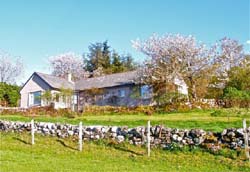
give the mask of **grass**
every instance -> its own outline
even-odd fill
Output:
[[[242,119],[246,118],[250,119],[250,115],[248,114],[238,115],[234,112],[223,111],[223,113],[219,113],[214,110],[208,110],[204,111],[193,111],[182,113],[172,113],[154,114],[150,116],[142,114],[132,114],[98,115],[89,115],[77,116],[73,118],[61,117],[39,116],[34,117],[36,121],[58,122],[63,123],[78,124],[81,120],[84,125],[113,125],[133,127],[137,126],[146,125],[147,121],[151,120],[152,125],[159,125],[161,124],[168,127],[175,128],[184,128],[188,129],[193,128],[201,128],[205,130],[212,131],[217,131],[219,132],[226,128],[230,128],[233,127],[238,128],[242,127]],[[0,115],[0,120],[23,121],[30,121],[32,117],[28,116],[14,115]]]
[[[32,171],[41,172],[49,172],[53,171],[60,172],[87,172],[126,171],[147,172],[151,171],[160,172],[190,172],[213,172],[217,171],[224,172],[236,172],[241,171],[250,172],[250,165],[239,158],[233,159],[224,156],[211,154],[202,150],[184,151],[186,152],[178,151],[173,152],[159,149],[153,149],[152,152],[151,157],[146,157],[146,149],[143,147],[138,147],[131,145],[124,144],[118,145],[101,142],[85,142],[83,152],[77,151],[77,141],[73,141],[72,139],[66,139],[62,140],[54,137],[36,135],[35,145],[30,145],[30,138],[29,134],[7,133],[0,132],[0,171],[3,172],[28,172]]]

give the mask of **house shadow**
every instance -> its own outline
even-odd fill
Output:
[[[32,144],[28,142],[17,137],[13,137],[13,139],[21,142],[28,145],[30,145]]]
[[[73,150],[79,150],[66,144],[65,143],[64,141],[57,139],[56,141],[65,147],[70,149]]]

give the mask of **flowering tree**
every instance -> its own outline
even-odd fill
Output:
[[[52,69],[52,74],[56,75],[54,76],[65,77],[70,72],[75,80],[79,79],[83,77],[86,77],[87,73],[83,68],[84,68],[83,60],[82,60],[81,56],[71,52],[67,52],[69,53],[60,54],[49,58],[49,62]]]
[[[17,58],[17,59],[13,61],[13,57],[9,54],[5,52],[1,51],[0,52],[0,82],[3,82],[11,84],[15,83],[16,79],[22,75],[24,70],[23,68],[23,64],[20,58]]]
[[[218,67],[216,72],[218,76],[223,78],[227,80],[228,78],[228,71],[233,67],[238,66],[241,64],[245,57],[243,50],[243,46],[239,44],[239,42],[235,40],[228,38],[225,37],[218,42],[216,46],[217,50],[217,54],[216,63]]]
[[[196,81],[200,78],[205,77],[209,77],[209,71],[211,71],[213,65],[215,54],[214,48],[208,48],[203,44],[196,41],[195,37],[191,36],[185,36],[178,34],[169,34],[161,36],[155,34],[148,39],[144,41],[137,40],[132,42],[134,47],[139,51],[143,53],[148,57],[140,71],[140,78],[141,82],[149,84],[158,85],[167,85],[166,83],[172,83],[176,77],[184,80],[188,84],[190,93],[192,99],[196,99],[197,95],[196,91],[197,83]]]
[[[229,81],[230,81],[230,74],[232,69],[236,67],[237,68],[238,67],[243,68],[247,63],[248,59],[246,55],[244,54],[243,47],[238,41],[228,38],[225,37],[217,42],[214,47],[216,53],[216,57],[214,61],[214,66],[216,67],[214,70],[214,76],[210,82],[209,94],[208,97],[219,98],[223,97],[223,89],[227,86]]]

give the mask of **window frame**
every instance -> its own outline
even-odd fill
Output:
[[[140,97],[143,99],[148,99],[152,97],[152,87],[151,87],[148,85],[142,85],[140,88]]]
[[[30,92],[29,95],[29,106],[41,106],[42,102],[41,95],[42,95],[42,91],[33,91],[35,92]],[[39,95],[36,95],[37,94]]]

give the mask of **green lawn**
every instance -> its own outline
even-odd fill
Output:
[[[201,150],[171,152],[166,150],[156,149],[152,149],[152,155],[150,158],[146,156],[146,152],[144,147],[138,147],[131,145],[124,144],[118,145],[96,142],[90,142],[84,143],[83,152],[77,151],[77,141],[72,141],[72,139],[59,139],[55,137],[43,136],[36,135],[35,145],[30,145],[30,137],[28,134],[6,133],[0,133],[0,172],[34,172],[48,172],[52,171],[59,172],[82,172],[86,171],[90,172],[129,171],[158,172],[162,171],[167,172],[218,172],[229,172],[250,171],[250,165],[245,161],[240,158],[232,159],[226,156],[210,154]]]
[[[206,111],[198,111],[182,113],[176,113],[154,114],[151,116],[140,114],[135,115],[129,114],[98,115],[94,115],[78,116],[74,118],[61,117],[57,117],[39,116],[35,117],[35,121],[45,121],[65,123],[78,124],[81,120],[84,125],[113,125],[135,127],[135,126],[146,125],[147,120],[151,120],[152,125],[158,125],[162,124],[169,127],[174,128],[187,128],[185,129],[194,128],[201,128],[206,130],[215,131],[221,131],[226,128],[235,127],[242,127],[242,118],[250,118],[250,115],[238,115],[230,114],[228,118],[226,115],[216,116],[212,116],[213,111],[208,110]],[[32,117],[28,117],[17,115],[0,115],[0,120],[2,119],[16,121],[30,121]]]

